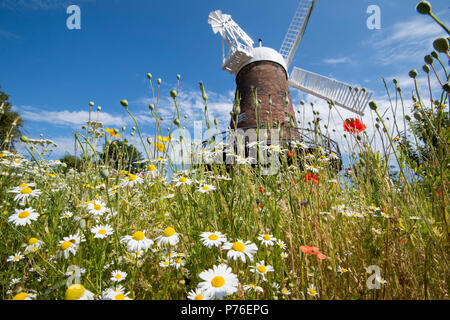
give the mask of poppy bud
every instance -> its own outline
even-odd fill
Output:
[[[177,96],[177,94],[176,90],[171,90],[170,93],[171,96],[174,100]]]
[[[374,101],[370,101],[369,104],[370,109],[375,110],[377,110],[377,105]]]
[[[147,77],[150,81],[152,77],[151,73],[147,73]]]
[[[409,115],[406,115],[405,118],[407,121],[410,121],[411,119]]]
[[[438,59],[438,55],[436,51],[432,51],[430,54],[433,58]]]
[[[160,78],[157,79],[157,84],[160,85],[161,85],[162,81],[162,79]]]
[[[449,48],[449,41],[445,38],[439,38],[435,40],[434,39],[433,45],[434,49],[439,52],[444,53],[448,52]]]
[[[302,99],[300,102],[301,105],[304,105],[305,103]]]
[[[424,14],[430,14],[432,9],[431,4],[427,1],[422,1],[417,4],[416,9],[419,13]]]
[[[424,58],[425,63],[430,64],[430,65],[433,64],[434,59],[433,58],[431,55],[426,55]]]
[[[396,86],[397,84],[397,79],[395,78],[394,77],[393,82]]]
[[[447,82],[443,85],[443,89],[448,93],[450,93],[450,86],[449,82]]]
[[[154,105],[153,104],[149,104],[149,106],[148,106],[150,111],[153,111],[154,109]]]
[[[410,71],[409,74],[410,78],[411,78],[415,79],[417,76],[418,75],[417,70],[414,69]]]
[[[124,99],[120,101],[120,103],[123,107],[127,107],[128,105],[128,101],[125,99]]]
[[[430,71],[430,69],[428,65],[423,65],[423,67],[422,68],[424,72],[428,74]]]

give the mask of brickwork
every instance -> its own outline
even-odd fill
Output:
[[[237,92],[239,91],[241,115],[245,112],[245,119],[237,124],[237,128],[250,127],[257,127],[257,116],[260,127],[274,127],[276,122],[281,122],[283,128],[290,128],[289,115],[293,118],[295,126],[296,120],[287,82],[287,75],[285,69],[277,63],[269,61],[257,61],[245,66],[239,72],[236,77]],[[254,105],[253,90],[256,90],[258,99],[262,101],[257,114]],[[235,129],[234,121],[231,119],[230,126]],[[286,93],[290,103],[286,106]],[[273,104],[269,106],[269,94]]]

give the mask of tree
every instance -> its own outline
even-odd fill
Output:
[[[118,140],[113,140],[106,143],[103,148],[103,153],[101,154],[101,158],[105,164],[112,168],[117,169],[121,169],[129,171],[134,172],[140,169],[143,165],[136,163],[143,159],[142,154],[138,151],[134,145],[128,144],[127,140],[122,141]]]
[[[66,164],[66,166],[64,170],[65,172],[69,170],[70,169],[74,169],[77,171],[81,171],[83,166],[84,160],[85,159],[81,159],[73,155],[69,154],[65,154],[62,158],[59,159],[61,162]]]
[[[23,121],[17,112],[11,111],[13,105],[8,101],[10,97],[4,92],[0,90],[0,149],[4,149],[15,150],[15,142],[17,142],[21,135],[21,131],[20,129],[23,125]]]

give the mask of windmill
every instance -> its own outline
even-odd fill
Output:
[[[289,124],[296,123],[295,115],[290,96],[289,87],[295,88],[327,101],[332,101],[335,105],[362,116],[372,94],[365,89],[354,88],[350,85],[294,66],[289,76],[288,71],[294,56],[306,29],[310,17],[317,0],[300,0],[286,35],[279,51],[268,47],[263,47],[260,40],[258,47],[253,46],[254,42],[232,19],[230,15],[224,14],[219,10],[214,11],[209,14],[208,21],[214,33],[219,33],[222,38],[223,69],[236,76],[236,91],[239,95],[240,103],[237,113],[236,121],[232,118],[230,125],[235,128],[248,128],[267,123],[272,128],[274,123],[281,127],[288,128]],[[224,41],[229,46],[229,53],[225,53]],[[255,108],[255,101],[259,101],[260,109]]]

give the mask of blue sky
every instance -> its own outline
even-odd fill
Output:
[[[100,120],[108,127],[134,126],[118,101],[126,98],[130,103],[130,109],[137,115],[144,135],[151,135],[153,124],[147,107],[152,97],[146,74],[162,79],[160,109],[168,119],[173,111],[169,91],[176,88],[176,74],[182,75],[179,99],[183,114],[188,115],[187,127],[193,120],[202,118],[202,105],[198,82],[203,81],[208,92],[210,111],[224,129],[228,123],[235,87],[233,75],[221,70],[221,38],[213,33],[207,21],[209,12],[219,9],[229,14],[255,42],[262,37],[263,45],[279,49],[299,0],[133,0],[76,0],[72,1],[42,0],[0,0],[0,85],[10,96],[15,109],[25,119],[24,134],[38,139],[40,133],[59,144],[53,157],[58,157],[73,149],[73,132],[86,121],[89,101],[101,106]],[[385,0],[318,0],[307,29],[291,66],[296,66],[372,90],[381,107],[387,101],[381,76],[389,80],[395,77],[404,89],[411,89],[412,83],[408,77],[408,71],[413,68],[421,70],[424,56],[432,50],[432,40],[446,34],[429,17],[418,14],[415,10],[416,0],[389,1]],[[66,26],[66,7],[72,3],[81,7],[81,30],[69,30]],[[365,24],[369,16],[365,11],[369,5],[378,5],[381,10],[381,30],[369,30]],[[448,26],[450,16],[448,2],[444,0],[433,0],[433,10]],[[297,109],[300,99],[314,102],[320,112],[328,112],[325,102],[290,89]],[[419,84],[426,80],[420,73]]]

